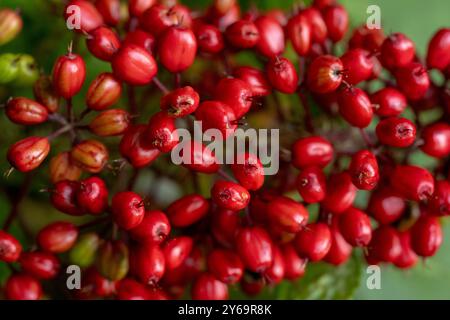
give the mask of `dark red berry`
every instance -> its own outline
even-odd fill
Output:
[[[56,183],[53,190],[50,191],[50,199],[53,206],[58,210],[67,214],[76,216],[79,215],[83,215],[84,211],[78,206],[76,197],[79,186],[80,185],[76,182],[65,180]]]
[[[351,175],[353,184],[359,189],[366,190],[371,190],[375,188],[379,180],[379,172],[378,163],[376,158],[374,154],[368,150],[361,150],[352,156],[352,159],[349,168],[349,174]]]
[[[443,180],[437,180],[435,183],[435,189],[434,193],[430,199],[428,205],[433,215],[444,216],[450,215],[450,182]]]
[[[414,252],[420,256],[425,257],[429,257],[434,255],[442,244],[442,230],[438,218],[431,216],[421,216],[416,222],[413,226],[411,230],[411,245]]]
[[[248,190],[252,190],[254,191],[259,189],[263,186],[264,182],[264,168],[261,162],[257,156],[249,153],[245,153],[237,156],[237,161],[231,165],[232,172],[238,181],[242,186]]]
[[[412,62],[415,56],[415,46],[413,42],[407,37],[401,33],[394,33],[385,39],[382,45],[380,58],[383,65],[385,68],[392,70],[399,67],[403,67],[407,65]]]
[[[306,270],[307,260],[299,256],[296,251],[292,244],[286,244],[281,247],[281,251],[283,256],[284,266],[284,278],[290,280],[295,280],[303,276]]]
[[[46,121],[48,117],[48,112],[46,107],[35,101],[27,98],[21,97],[13,98],[7,101],[5,112],[9,119],[11,121],[17,124],[26,125],[33,125],[42,123]]]
[[[93,176],[84,180],[80,182],[79,187],[76,194],[76,201],[79,208],[84,212],[94,215],[98,215],[102,213],[107,209],[108,203],[108,191],[107,187],[105,183],[101,178]]]
[[[156,41],[153,35],[140,29],[130,32],[128,32],[123,42],[123,46],[134,45],[140,46],[141,47],[148,51],[149,53],[154,54],[155,52]]]
[[[45,251],[53,253],[62,253],[68,251],[74,245],[76,240],[78,236],[78,230],[76,226],[69,222],[55,222],[48,225],[44,228],[38,233],[37,240],[41,248]]]
[[[31,136],[15,143],[8,148],[7,158],[10,164],[16,169],[22,172],[27,172],[35,169],[40,166],[47,156],[50,150],[50,146],[48,138],[43,137],[39,137]]]
[[[220,168],[219,162],[214,153],[209,147],[200,142],[196,141],[189,141],[183,140],[182,145],[182,150],[180,151],[180,155],[182,158],[182,164],[190,170],[197,172],[209,174],[216,173]],[[188,154],[184,154],[186,150]]]
[[[97,9],[102,16],[106,24],[110,25],[111,26],[116,26],[120,21],[120,9],[121,11],[120,4],[120,0],[98,0],[94,3]]]
[[[264,271],[263,275],[264,279],[268,281],[269,284],[274,285],[278,284],[279,283],[284,279],[285,275],[285,264],[283,255],[279,247],[275,245],[274,245],[272,250],[273,252],[273,260],[272,264],[269,268]]]
[[[394,117],[399,115],[403,113],[406,108],[408,104],[405,96],[401,92],[396,89],[390,87],[386,87],[378,91],[371,96],[371,100],[374,105],[374,110],[377,115],[381,117]]]
[[[236,239],[236,248],[238,253],[247,269],[258,273],[263,272],[271,266],[273,261],[273,245],[269,236],[265,230],[260,227],[247,227],[239,230]]]
[[[369,251],[368,254],[375,259],[382,262],[393,262],[397,260],[401,254],[402,247],[401,245],[399,233],[397,230],[390,226],[379,226],[372,234],[372,239],[368,247]]]
[[[319,10],[313,7],[310,7],[300,12],[300,15],[304,16],[307,19],[311,26],[311,33],[313,42],[319,43],[323,43],[327,37],[328,32],[327,27],[323,18]]]
[[[137,17],[139,17],[148,9],[153,6],[154,6],[157,1],[155,0],[129,0],[128,3],[128,8],[130,15]]]
[[[254,22],[254,23],[258,30],[259,35],[259,39],[256,46],[257,51],[267,58],[272,58],[281,54],[282,54],[285,48],[285,41],[284,32],[282,27],[277,20],[271,17],[267,16],[261,15]]]
[[[372,232],[370,218],[362,211],[352,207],[347,209],[343,214],[339,216],[339,229],[342,235],[347,242],[353,246],[367,246],[370,241],[372,236]]]
[[[223,78],[218,84],[215,91],[215,99],[222,102],[226,104],[232,108],[237,118],[240,118],[246,114],[249,110],[252,104],[253,90],[252,92],[251,86],[242,80],[234,78]]]
[[[130,268],[133,274],[135,274],[142,283],[146,285],[153,285],[157,284],[164,274],[165,270],[165,258],[164,254],[158,245],[146,243],[140,245],[136,248],[131,251],[130,260]]]
[[[196,112],[195,116],[198,121],[202,121],[202,126],[204,131],[207,131],[209,129],[217,129],[222,133],[223,139],[227,139],[231,135],[233,134],[237,126],[236,122],[237,118],[232,108],[226,104],[218,101],[206,101],[201,103]]]
[[[81,33],[88,33],[100,26],[104,23],[102,16],[95,6],[91,2],[84,0],[71,0],[66,6],[64,11],[64,15],[67,22],[73,24],[74,20],[74,12],[73,8],[77,8],[77,11],[79,15],[80,23],[79,28],[75,28],[75,31]]]
[[[86,68],[85,63],[82,57],[76,54],[69,52],[67,55],[61,56],[57,59],[54,65],[53,70],[53,86],[56,91],[58,95],[66,99],[72,98],[75,95],[80,91],[85,80],[86,74]]]
[[[333,213],[338,214],[342,213],[348,209],[353,203],[356,197],[357,189],[352,182],[351,176],[346,172],[342,172],[330,176],[327,182],[327,193],[325,198],[322,203],[323,208]]]
[[[418,258],[417,254],[412,250],[411,245],[411,233],[408,229],[408,231],[400,232],[398,234],[400,239],[401,251],[400,255],[393,261],[394,265],[399,268],[404,269],[410,268],[417,264]]]
[[[390,224],[396,221],[404,214],[406,207],[405,202],[397,191],[390,187],[383,187],[378,189],[372,193],[370,198],[368,207],[367,209],[371,216],[381,224]]]
[[[156,37],[159,37],[164,31],[173,26],[177,26],[186,28],[190,28],[192,24],[192,21],[189,10],[187,7],[177,4],[173,6],[169,7],[164,6],[159,4],[152,4],[143,13],[140,18],[140,24],[143,29],[148,32],[152,34]]]
[[[20,264],[23,271],[30,275],[40,279],[51,279],[57,276],[60,268],[60,263],[58,259],[53,254],[46,252],[41,252],[38,251],[34,252],[25,252],[21,254],[20,260]]]
[[[433,37],[430,42],[428,47],[427,60],[427,66],[430,68],[435,68],[443,71],[450,66],[450,28],[443,28],[438,31]]]
[[[25,274],[15,274],[10,276],[5,286],[5,295],[8,300],[39,300],[42,295],[42,289],[40,283],[34,278],[29,275]]]
[[[447,157],[450,153],[450,124],[439,122],[428,126],[424,129],[422,133],[423,144],[420,149],[427,154],[434,157],[438,158],[442,158]]]
[[[351,125],[355,127],[362,128],[369,126],[372,120],[373,116],[373,110],[371,102],[367,94],[362,89],[354,87],[347,87],[338,93],[338,98],[339,112],[344,119]]]
[[[239,212],[230,210],[220,209],[215,209],[212,215],[211,231],[216,241],[223,246],[228,248],[233,247],[234,243],[235,236],[240,225],[240,221]]]
[[[308,167],[302,170],[297,177],[296,183],[297,189],[303,200],[308,203],[314,203],[321,202],[325,198],[326,190],[326,179],[324,174],[322,170],[318,167]]]
[[[112,199],[111,207],[114,220],[118,226],[126,230],[129,230],[138,226],[142,221],[144,217],[145,212],[144,203],[143,199],[137,194],[129,191],[121,192],[114,195]]]
[[[350,85],[355,85],[366,80],[370,79],[373,73],[374,65],[374,60],[372,56],[368,52],[364,50],[359,48],[355,48],[348,51],[340,58],[344,68],[344,78]]]
[[[322,137],[318,136],[312,136],[310,137],[302,138],[296,141],[292,147],[292,164],[299,169],[303,169],[312,166],[325,167],[333,158],[334,151],[333,147],[329,141]]]
[[[249,192],[245,188],[238,184],[231,182],[222,180],[215,183],[211,191],[212,200],[220,207],[224,209],[235,210],[241,210],[245,208],[248,204],[250,200],[250,196]]]
[[[10,234],[4,231],[0,230],[0,261],[7,262],[5,263],[10,263],[14,262],[18,260],[22,251],[22,247],[18,240]]]
[[[309,89],[314,92],[322,94],[332,92],[336,90],[341,84],[343,79],[344,69],[343,63],[339,58],[329,55],[321,55],[314,59],[310,65],[307,72],[307,84]]]
[[[199,22],[197,26],[194,29],[197,41],[199,51],[204,53],[215,54],[221,52],[225,46],[223,36],[219,29],[216,26]]]
[[[179,140],[174,119],[166,113],[161,111],[155,114],[150,118],[148,126],[145,135],[145,143],[149,146],[157,148],[160,152],[169,152],[178,144]]]
[[[90,32],[87,38],[86,43],[90,53],[99,59],[105,61],[111,61],[112,57],[116,51],[120,48],[121,44],[120,40],[116,33],[111,29],[107,27],[100,27]]]
[[[296,15],[290,19],[286,27],[287,36],[291,42],[294,49],[299,56],[306,56],[309,52],[311,48],[312,36],[311,24],[309,22],[307,18],[302,15]]]
[[[349,19],[347,11],[343,6],[336,4],[337,5],[332,5],[325,7],[322,13],[324,21],[326,25],[328,33],[328,38],[334,42],[338,42],[343,39],[348,29],[349,23]]]
[[[288,94],[292,94],[297,90],[299,78],[295,67],[289,59],[285,58],[274,57],[268,62],[266,66],[266,70],[269,81],[274,88],[279,91]]]
[[[196,194],[192,194],[183,197],[172,203],[167,209],[167,213],[172,225],[176,227],[186,227],[191,225],[197,222],[203,218],[207,214],[209,210],[209,202],[205,198],[200,195]]]
[[[112,67],[114,75],[121,80],[135,86],[149,84],[157,73],[157,65],[155,60],[147,50],[137,45],[127,45],[120,48],[112,58]]]
[[[339,229],[339,216],[333,216],[330,228],[331,236],[331,246],[328,254],[322,259],[328,263],[338,266],[346,262],[350,258],[352,251],[352,247],[344,238],[341,233]]]
[[[228,288],[226,284],[220,281],[212,275],[207,273],[203,273],[196,278],[192,286],[191,291],[191,295],[192,299],[197,300],[224,300],[228,299]]]
[[[250,86],[254,96],[266,96],[270,94],[272,89],[264,72],[263,72],[258,69],[252,67],[246,66],[242,66],[234,69],[233,76],[244,81]]]
[[[225,34],[227,41],[234,47],[243,49],[250,48],[254,47],[258,43],[260,36],[257,26],[253,22],[246,20],[239,20],[232,24],[226,29]]]
[[[180,236],[169,240],[164,246],[163,251],[165,259],[165,266],[166,270],[171,270],[175,269],[181,265],[187,259],[191,252],[193,247],[193,239],[189,237],[185,236]]]
[[[181,72],[189,68],[193,64],[197,50],[197,41],[193,32],[188,29],[177,27],[169,27],[158,39],[158,52],[161,63],[166,69],[173,73]]]
[[[207,260],[208,268],[209,272],[215,276],[219,280],[227,284],[231,284],[239,282],[244,272],[244,266],[239,257],[236,253],[230,250],[220,249],[214,249],[208,256]]]
[[[427,71],[421,63],[413,62],[405,66],[395,70],[395,76],[399,88],[405,95],[409,99],[414,100],[418,100],[424,97],[430,85],[430,80]]]
[[[279,196],[272,200],[267,206],[267,215],[269,220],[271,224],[280,228],[284,231],[291,233],[296,233],[302,229],[306,224],[308,220],[308,212],[305,207],[301,204],[289,198],[283,196]]]
[[[129,231],[132,237],[138,241],[143,243],[158,244],[162,243],[168,236],[170,234],[171,226],[167,217],[163,212],[155,210],[145,212],[144,218],[140,224]]]
[[[331,245],[331,235],[330,228],[326,224],[320,223],[309,224],[295,236],[294,245],[299,255],[308,259],[313,262],[322,260],[327,254],[330,249]]]
[[[152,163],[160,154],[160,152],[157,148],[149,146],[143,142],[147,128],[147,126],[143,125],[137,125],[129,128],[128,129],[123,136],[119,146],[119,150],[122,156],[128,160],[133,167],[138,168],[144,167]]]
[[[434,190],[434,179],[430,172],[423,168],[417,166],[407,165],[398,165],[395,169],[390,178],[391,184],[404,198],[415,201],[420,201],[424,200],[428,198],[433,194]]]

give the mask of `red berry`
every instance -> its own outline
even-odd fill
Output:
[[[312,7],[310,7],[300,12],[300,15],[304,16],[311,25],[311,29],[312,41],[318,43],[322,43],[326,40],[328,31],[324,20],[319,10]]]
[[[266,70],[269,81],[274,88],[279,91],[288,94],[294,93],[297,89],[299,80],[297,72],[294,66],[291,61],[285,58],[274,57],[268,62],[266,66]]]
[[[220,207],[224,209],[235,210],[235,211],[245,209],[243,208],[247,207],[250,200],[250,196],[249,192],[245,188],[238,184],[231,182],[222,180],[215,183],[211,191],[212,200]]]
[[[247,227],[239,230],[236,239],[236,248],[246,268],[253,272],[259,273],[263,272],[271,266],[273,262],[273,245],[269,236],[265,230],[260,227]]]
[[[153,285],[157,284],[164,274],[165,270],[165,258],[164,254],[158,245],[144,243],[135,248],[131,251],[130,262],[130,266],[132,273],[136,275],[143,284],[149,285]]]
[[[228,299],[228,289],[227,285],[217,279],[212,275],[207,273],[203,273],[196,278],[193,284],[191,289],[191,293],[192,299],[197,300],[224,300]]]
[[[318,222],[314,224],[310,224],[298,233],[294,241],[294,245],[296,249],[300,256],[307,258],[313,262],[322,260],[327,254],[330,249],[331,245],[331,235],[330,228],[326,224]]]
[[[349,87],[344,89],[338,93],[338,98],[339,112],[344,119],[351,125],[355,127],[362,128],[369,126],[372,120],[373,116],[373,110],[371,102],[367,94],[362,89],[354,87]]]
[[[394,265],[399,268],[404,269],[410,268],[417,264],[418,258],[417,254],[412,250],[411,245],[411,234],[409,230],[403,232],[399,232],[399,236],[401,248],[401,252],[399,256],[393,261]]]
[[[438,158],[442,158],[447,157],[450,153],[450,125],[442,122],[439,122],[428,126],[424,129],[422,133],[423,144],[420,149],[427,154],[434,157]]]
[[[220,131],[224,139],[226,139],[233,134],[237,126],[236,122],[237,118],[232,108],[226,104],[218,101],[206,101],[201,103],[196,112],[195,116],[198,121],[202,121],[202,126],[204,131],[207,131],[209,129],[216,129]]]
[[[5,112],[9,119],[11,121],[17,124],[28,125],[33,125],[42,123],[46,121],[48,117],[48,112],[46,107],[35,101],[27,98],[21,97],[13,98],[7,101]]]
[[[234,78],[223,78],[218,84],[215,91],[215,99],[222,102],[226,104],[232,108],[237,118],[240,118],[246,114],[249,110],[252,104],[252,100],[253,92],[249,84],[248,84],[242,80]]]
[[[327,193],[325,198],[322,203],[324,209],[336,214],[340,214],[347,210],[347,209],[351,207],[356,197],[357,192],[357,188],[353,185],[351,177],[347,172],[342,172],[330,176],[327,183]]]
[[[130,15],[137,17],[140,17],[145,11],[153,6],[154,6],[157,1],[158,0],[129,0],[128,3],[128,8]]]
[[[350,48],[361,48],[366,50],[370,52],[374,52],[379,51],[383,43],[385,38],[383,30],[378,28],[369,29],[367,25],[363,25],[363,26],[355,30],[349,42]]]
[[[8,300],[39,300],[42,295],[42,289],[40,283],[34,278],[26,274],[15,274],[10,276],[5,286],[5,295]]]
[[[405,118],[388,118],[380,121],[376,128],[376,133],[379,140],[382,144],[394,147],[407,147],[413,144],[415,140],[416,136],[416,128],[414,124],[409,120]]]
[[[7,158],[10,164],[16,169],[22,172],[27,172],[35,169],[40,166],[47,156],[50,150],[50,145],[48,139],[44,137],[39,137],[31,136],[15,143],[8,149]]]
[[[157,73],[157,63],[147,50],[137,45],[129,45],[127,46],[122,46],[112,58],[112,68],[115,76],[119,79],[131,85],[135,85],[136,86],[149,84]]]
[[[89,87],[88,92],[86,96],[86,103],[89,108],[93,110],[100,111],[104,110],[117,103],[121,96],[122,90],[122,86],[121,82],[116,79],[113,74],[109,73],[102,73],[96,77]]]
[[[433,194],[434,190],[434,179],[430,172],[423,168],[417,166],[407,165],[398,165],[395,169],[391,175],[390,180],[392,185],[401,195],[407,199],[415,201],[420,201],[424,200],[428,198]]]
[[[301,138],[295,142],[292,148],[292,163],[295,167],[299,169],[303,169],[312,166],[324,167],[332,161],[334,152],[333,147],[329,141],[322,137],[318,136],[310,136],[312,137]]]
[[[208,256],[207,260],[208,268],[209,272],[213,275],[219,280],[227,284],[231,284],[239,282],[244,272],[244,267],[238,255],[234,252],[230,250],[220,249],[214,249]]]
[[[309,214],[305,207],[301,204],[289,198],[283,196],[279,196],[272,200],[267,206],[267,213],[271,226],[276,226],[280,228],[284,231],[291,233],[296,233],[300,231],[307,223]]]
[[[148,288],[140,283],[130,278],[126,278],[119,282],[117,290],[117,300],[150,300],[150,293]]]
[[[134,45],[140,46],[142,48],[146,50],[151,54],[156,52],[155,51],[156,41],[153,35],[142,30],[138,29],[137,30],[130,32],[128,32],[123,42],[123,46]]]
[[[84,33],[88,33],[100,26],[104,23],[102,16],[94,5],[88,1],[84,0],[72,0],[65,6],[64,14],[66,21],[70,23],[67,25],[73,25],[74,21],[74,13],[78,11],[79,17],[76,19],[80,19],[80,28],[75,29],[76,32]],[[78,10],[74,10],[75,7]]]
[[[406,207],[405,201],[401,198],[400,194],[390,187],[382,187],[371,194],[368,207],[367,209],[371,216],[381,224],[390,224],[396,221],[404,214]]]
[[[167,217],[164,213],[160,211],[155,210],[153,211],[148,211],[146,212],[142,221],[139,225],[131,229],[130,232],[131,236],[138,241],[143,243],[158,244],[162,243],[168,236],[170,234],[171,226]]]
[[[443,28],[438,31],[433,37],[430,42],[428,47],[427,60],[427,66],[430,68],[434,68],[443,71],[450,66],[450,28]]]
[[[379,180],[379,170],[377,160],[374,154],[368,150],[362,150],[353,155],[349,168],[349,174],[351,175],[353,184],[359,189],[364,190],[371,190],[375,188]]]
[[[332,92],[336,90],[340,86],[342,82],[344,71],[344,67],[342,62],[339,58],[329,55],[321,55],[314,59],[310,65],[307,72],[307,84],[309,89],[314,92],[322,94]]]
[[[330,227],[331,237],[331,246],[329,251],[323,260],[329,263],[337,266],[342,264],[346,262],[350,258],[352,251],[352,247],[344,238],[341,233],[339,229],[339,220],[338,216],[334,216]]]
[[[42,279],[51,279],[57,276],[60,268],[60,263],[58,259],[51,253],[43,252],[35,251],[37,252],[25,252],[21,255],[20,259],[20,263],[23,271],[37,278]]]
[[[296,183],[297,189],[300,195],[305,202],[310,203],[314,203],[321,202],[325,198],[326,190],[326,179],[324,174],[322,170],[318,167],[307,167],[301,171],[297,177]]]
[[[144,12],[140,18],[140,24],[143,29],[148,32],[152,34],[156,37],[158,37],[166,30],[170,27],[177,26],[179,27],[190,28],[192,24],[192,20],[190,14],[189,9],[184,6],[178,4],[170,7],[168,7],[158,4],[154,5],[150,5],[148,9]]]
[[[370,241],[372,236],[372,232],[370,218],[364,212],[352,207],[347,209],[343,214],[339,216],[339,228],[342,235],[347,242],[353,246],[359,246],[363,247],[368,245]]]
[[[156,147],[159,151],[164,152],[169,152],[178,144],[179,140],[178,135],[176,129],[174,118],[171,117],[164,112],[158,112],[151,117],[145,134],[146,138],[145,143],[152,147]]]
[[[82,298],[86,297],[87,299],[94,298],[104,297],[108,297],[114,294],[116,290],[117,281],[112,281],[104,277],[98,272],[96,268],[92,267],[85,271],[84,275],[82,279],[82,287],[80,291]]]
[[[219,161],[215,156],[213,151],[202,143],[197,141],[188,141],[184,140],[182,146],[183,147],[179,154],[182,158],[182,164],[190,170],[197,172],[209,174],[216,173],[220,168]],[[186,156],[184,153],[186,150],[188,153]]]
[[[290,280],[295,280],[303,276],[305,272],[307,261],[306,259],[300,257],[297,253],[293,245],[292,244],[282,245],[281,249],[283,257],[284,265],[284,278]]]
[[[105,61],[111,61],[112,57],[116,51],[120,48],[121,44],[120,40],[116,33],[111,29],[107,27],[99,27],[89,33],[86,42],[90,53],[99,59]]]
[[[225,247],[229,248],[233,247],[236,233],[240,225],[240,221],[239,212],[230,210],[217,209],[212,213],[211,231],[216,241]]]
[[[121,192],[114,195],[112,199],[111,207],[114,220],[120,227],[126,230],[129,230],[139,225],[142,221],[144,217],[145,212],[144,203],[143,199],[137,194],[129,191]]]
[[[76,202],[76,194],[79,187],[79,184],[76,182],[64,180],[59,182],[55,184],[54,189],[50,191],[51,195],[50,199],[53,206],[58,210],[67,214],[76,216],[84,214],[83,210],[79,208]]]
[[[429,257],[435,255],[442,243],[442,230],[438,218],[430,216],[423,216],[418,219],[414,225],[411,230],[411,245],[414,252],[420,256],[425,257]]]
[[[165,245],[163,249],[165,260],[165,268],[169,271],[175,269],[183,264],[183,263],[189,256],[192,250],[193,246],[193,239],[189,237],[185,236],[179,236],[168,241]]]
[[[437,215],[442,216],[450,215],[450,183],[445,180],[437,180],[435,184],[435,189],[434,193],[430,199],[428,205],[433,215]]]
[[[279,247],[277,246],[273,246],[273,260],[272,264],[270,268],[266,269],[263,275],[264,279],[268,281],[269,284],[274,285],[279,283],[284,279],[285,275],[285,263],[283,255]]]
[[[430,80],[427,71],[421,63],[413,62],[405,66],[395,70],[395,76],[399,88],[405,95],[409,99],[414,100],[418,100],[424,97],[430,85]]]
[[[382,262],[393,262],[397,260],[401,254],[402,247],[401,245],[399,233],[397,230],[390,226],[385,226],[378,227],[372,234],[372,239],[368,247],[369,251],[369,256],[372,256],[373,258]]]
[[[324,21],[326,25],[328,33],[328,38],[332,40],[334,43],[338,42],[343,39],[348,29],[349,23],[349,19],[348,14],[346,10],[343,6],[339,5],[332,5],[325,7],[322,13]]]
[[[354,85],[367,80],[371,78],[374,68],[374,60],[372,56],[368,52],[364,50],[359,48],[355,48],[348,51],[340,58],[344,68],[344,75],[345,79],[349,84]]]
[[[237,48],[243,49],[250,48],[254,47],[258,43],[260,36],[257,26],[252,22],[248,20],[239,20],[229,26],[226,30],[225,35],[228,42],[233,46]]]
[[[7,262],[5,263],[10,263],[14,262],[18,260],[22,251],[22,247],[18,240],[7,232],[0,230],[0,261]]]
[[[100,178],[94,176],[81,181],[76,194],[76,200],[78,205],[81,210],[87,213],[94,215],[99,215],[104,212],[107,208],[108,204],[108,190],[106,185],[104,181]]]
[[[173,91],[165,95],[161,100],[161,110],[165,110],[170,116],[177,117],[183,117],[192,113],[196,111],[197,107],[198,107],[200,98],[198,93],[190,86],[185,87],[176,89]]]
[[[246,66],[242,66],[234,69],[233,76],[244,81],[250,86],[254,96],[266,96],[270,94],[272,89],[264,72],[263,72],[258,69],[252,67]]]
[[[386,87],[378,91],[371,96],[372,103],[376,106],[374,110],[377,115],[381,117],[394,117],[399,115],[403,113],[406,108],[408,104],[405,96],[401,92],[396,89],[390,87]]]
[[[158,50],[160,61],[166,69],[173,73],[181,72],[189,68],[194,62],[197,50],[197,42],[194,33],[188,29],[177,27],[169,27],[158,39]]]
[[[216,26],[208,24],[203,23],[199,23],[194,29],[197,41],[199,51],[206,53],[213,54],[219,53],[223,50],[225,45],[223,37],[221,32]]]
[[[412,62],[415,56],[415,46],[413,42],[407,37],[401,33],[394,33],[385,39],[382,45],[381,50],[381,61],[384,67],[391,70],[395,69],[395,68],[407,66],[408,64]]]
[[[74,245],[76,240],[78,236],[78,230],[76,226],[71,223],[67,222],[60,221],[49,224],[38,233],[37,240],[41,248],[46,251],[53,253],[62,253],[68,251]]]
[[[285,41],[284,32],[282,27],[277,20],[271,17],[262,15],[257,18],[254,23],[258,30],[259,35],[259,39],[256,45],[257,51],[266,57],[271,58],[282,54],[285,48]]]
[[[291,42],[294,49],[299,56],[306,56],[309,52],[311,48],[312,36],[311,24],[309,22],[307,18],[302,15],[296,15],[290,19],[286,27],[287,36]]]
[[[231,166],[232,171],[234,175],[238,181],[242,186],[248,190],[252,190],[254,191],[259,189],[263,186],[264,182],[264,168],[261,162],[257,156],[249,153],[245,153],[241,155],[237,155],[238,160],[234,162]]]
[[[95,5],[97,9],[102,16],[106,24],[110,25],[111,26],[116,26],[120,21],[120,0],[96,0]]]
[[[147,146],[143,141],[148,126],[142,125],[137,125],[135,126],[129,127],[123,136],[119,146],[119,149],[122,156],[128,160],[133,167],[138,168],[145,167],[151,163],[160,155],[160,151],[156,148]]]
[[[86,74],[86,67],[84,61],[82,57],[76,54],[69,52],[67,55],[61,56],[57,59],[54,65],[53,72],[53,86],[57,93],[62,97],[66,99],[70,99],[80,91],[85,80]]]
[[[205,198],[200,195],[196,194],[191,194],[183,197],[172,203],[167,209],[167,213],[172,225],[175,227],[186,227],[191,225],[199,221],[208,213],[209,209],[209,202]]]

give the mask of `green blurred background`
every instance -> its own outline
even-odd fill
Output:
[[[301,293],[292,293],[293,285],[282,285],[277,291],[267,293],[268,297],[285,298],[346,298],[352,295],[356,299],[450,299],[450,223],[444,225],[445,235],[443,246],[436,256],[419,264],[412,270],[400,271],[390,267],[382,267],[382,290],[368,290],[365,286],[367,275],[358,258],[351,262],[352,267],[336,268],[319,267],[306,279],[295,289]],[[383,29],[387,32],[403,32],[415,41],[419,54],[424,55],[429,39],[439,27],[450,27],[450,0],[339,0],[349,10],[352,26],[361,25],[367,18],[366,10],[369,5],[378,5],[381,9]],[[24,28],[19,37],[12,42],[0,48],[0,53],[8,52],[29,53],[36,57],[40,65],[48,74],[51,70],[52,64],[56,57],[63,54],[74,34],[65,29],[63,18],[50,14],[51,3],[57,3],[57,0],[0,0],[0,7],[20,8],[24,21]],[[0,118],[1,135],[0,140],[0,164],[0,171],[4,172],[8,166],[5,157],[7,145],[17,137],[24,134],[11,126],[2,114]],[[2,179],[0,187],[0,220],[3,220],[10,207],[6,190],[14,191],[23,177],[18,173],[6,180]],[[32,202],[25,205],[26,218],[40,217],[29,225],[29,232],[47,222],[40,219],[47,216],[55,218],[55,213],[49,211],[48,207],[41,208]],[[278,7],[289,9],[295,1],[289,0],[240,0],[242,6],[247,7],[252,4],[263,10]],[[102,70],[107,70],[108,66],[91,56],[83,55],[87,57],[88,73],[87,84]],[[10,94],[32,96],[31,89],[10,91],[0,90],[2,100]],[[203,7],[211,1],[205,0],[186,0],[182,2],[195,7]],[[323,286],[343,291],[334,294],[324,293],[320,291]],[[4,265],[0,262],[0,281],[4,280],[7,271]],[[12,231],[24,237],[15,225]],[[37,191],[41,186],[35,186]]]

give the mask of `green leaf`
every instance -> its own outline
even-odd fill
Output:
[[[308,300],[319,299],[323,300],[336,299],[351,299],[360,282],[362,271],[362,265],[361,258],[357,256],[353,256],[347,263],[338,267],[323,263],[309,264],[304,277],[298,281],[293,283],[285,282],[278,286],[273,293],[275,299],[293,299]]]

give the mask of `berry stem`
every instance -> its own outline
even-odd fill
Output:
[[[164,84],[156,77],[154,77],[153,80],[153,82],[163,94],[168,94],[170,92]]]
[[[236,182],[236,180],[226,172],[222,169],[221,169],[216,173],[220,176],[226,180],[234,182]]]
[[[313,122],[310,105],[308,101],[308,97],[303,92],[299,92],[299,96],[305,112],[304,119],[304,124],[307,131],[311,133],[315,133],[315,128]]]
[[[371,141],[370,142],[370,138],[367,133],[364,129],[360,128],[360,130],[359,130],[362,137],[366,145],[369,149],[372,149],[373,147],[373,145]]]
[[[137,109],[136,97],[135,90],[133,86],[129,85],[128,88],[128,98],[129,108],[130,114],[136,114],[138,110]]]

